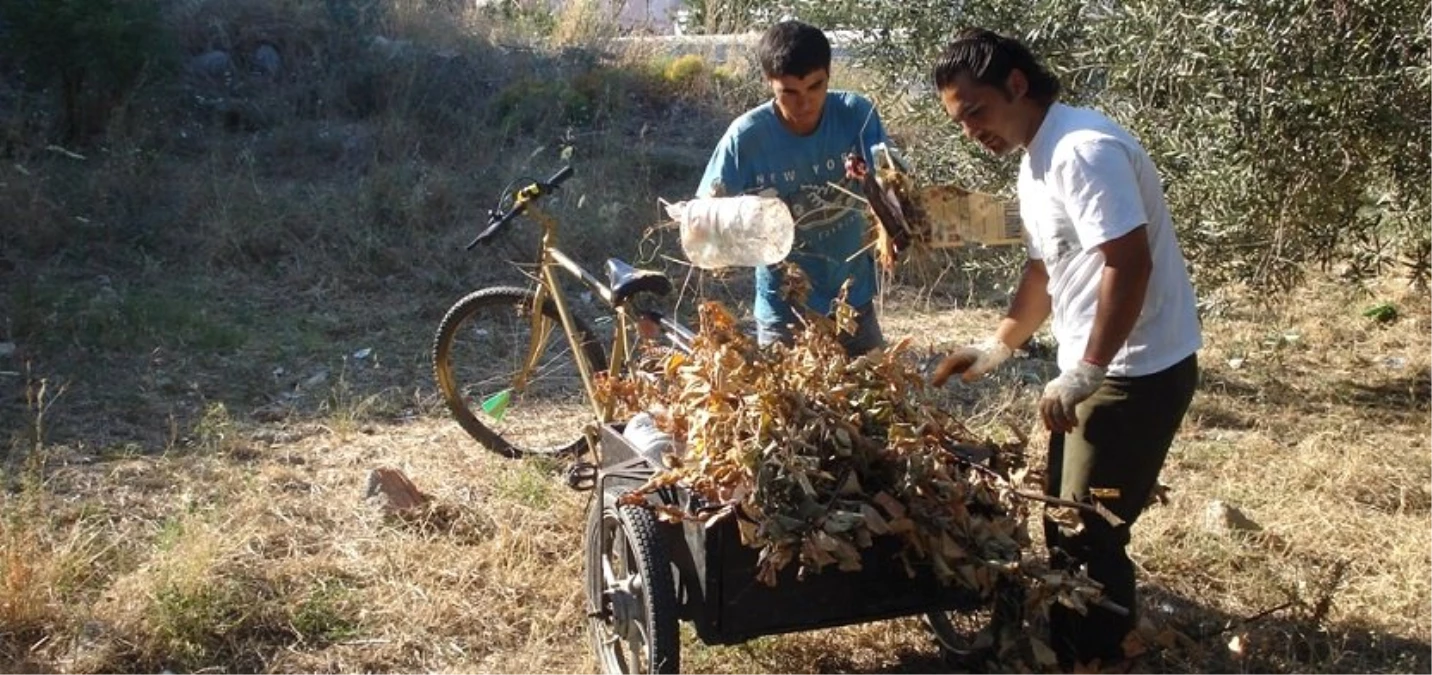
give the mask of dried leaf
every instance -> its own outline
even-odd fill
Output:
[[[941,546],[940,551],[943,556],[952,560],[965,557],[966,553],[954,540],[947,532],[941,532],[940,539]]]
[[[905,533],[914,532],[916,528],[914,521],[908,518],[900,517],[892,520],[888,521],[888,527],[891,533]]]
[[[850,496],[863,495],[863,490],[856,473],[852,471],[846,475],[845,480],[842,482],[837,494],[841,496]]]
[[[1147,652],[1149,648],[1139,630],[1129,631],[1121,643],[1121,650],[1125,657],[1132,658],[1139,656]]]
[[[892,519],[900,519],[905,515],[906,511],[905,507],[888,494],[882,491],[873,496],[871,501],[882,508]]]
[[[758,525],[750,520],[738,518],[738,529],[742,545],[751,546],[758,544]]]
[[[864,522],[864,518],[861,514],[845,511],[832,511],[824,520],[822,524],[822,529],[825,533],[832,534],[837,534],[849,531]]]
[[[1102,503],[1094,502],[1092,506],[1095,512],[1102,517],[1113,527],[1118,527],[1124,524],[1124,520],[1105,507]]]
[[[1033,657],[1038,665],[1045,668],[1051,668],[1057,666],[1058,660],[1057,654],[1045,643],[1037,637],[1029,637],[1029,642],[1032,652]]]
[[[891,531],[887,522],[874,507],[868,504],[861,504],[861,513],[863,517],[867,528],[872,532],[876,534],[885,534]]]
[[[1045,518],[1054,522],[1062,527],[1075,532],[1082,530],[1083,525],[1079,510],[1070,506],[1050,506],[1045,509],[1044,516]]]

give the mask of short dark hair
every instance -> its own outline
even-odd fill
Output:
[[[968,73],[977,82],[1004,89],[1008,76],[1014,68],[1023,72],[1029,84],[1029,97],[1046,105],[1054,103],[1061,91],[1060,81],[1019,40],[982,28],[968,28],[958,33],[951,42],[946,45],[937,59],[933,71],[933,78],[937,90],[943,90],[953,86],[958,76]]]
[[[795,20],[786,20],[773,25],[764,32],[758,47],[758,56],[764,75],[769,78],[792,76],[802,78],[818,70],[829,70],[831,61],[831,47],[826,35],[817,27]]]

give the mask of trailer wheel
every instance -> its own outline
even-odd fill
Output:
[[[679,672],[678,604],[672,566],[662,531],[651,511],[635,506],[616,506],[599,497],[589,510],[586,538],[586,581],[590,637],[601,671],[610,674],[650,674]]]
[[[987,659],[997,658],[1000,645],[1006,642],[999,638],[1004,631],[1020,631],[1023,617],[1024,589],[1014,582],[1001,581],[988,601],[969,610],[933,612],[926,615],[925,623],[932,632],[938,645],[947,658],[976,666]]]

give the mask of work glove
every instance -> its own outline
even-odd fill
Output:
[[[1106,368],[1082,360],[1072,369],[1064,371],[1056,378],[1046,385],[1039,406],[1046,428],[1052,432],[1063,433],[1070,431],[1077,426],[1076,406],[1091,396],[1103,383],[1106,373]]]
[[[948,353],[937,365],[929,382],[936,387],[941,387],[952,375],[960,374],[964,382],[971,382],[985,375],[1011,356],[1013,351],[997,338],[991,337],[979,344],[960,348]]]

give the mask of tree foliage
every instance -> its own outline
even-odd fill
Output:
[[[959,131],[941,118],[928,73],[940,46],[959,28],[977,24],[1025,39],[1066,82],[1068,102],[1096,106],[1141,138],[1160,169],[1184,247],[1201,282],[1247,281],[1272,287],[1294,284],[1311,265],[1335,266],[1351,277],[1372,276],[1400,265],[1426,270],[1431,109],[1428,51],[1429,11],[1425,3],[1408,0],[1137,0],[1126,2],[1075,0],[903,0],[897,3],[793,0],[787,11],[828,28],[854,29],[867,36],[852,47],[857,60],[883,75],[882,112],[912,127],[938,130],[905,141],[928,177],[1009,194],[1015,167],[1013,160],[989,158],[956,137]]]
[[[168,42],[157,0],[0,0],[0,46],[13,58],[28,86],[53,89],[61,106],[60,131],[68,141],[102,129],[112,111],[128,96],[151,68],[166,62]]]

